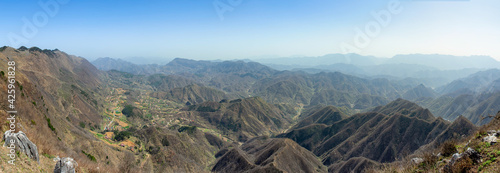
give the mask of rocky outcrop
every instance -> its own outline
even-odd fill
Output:
[[[490,130],[486,133],[488,133],[488,136],[485,137],[481,140],[484,142],[486,142],[490,144],[491,145],[495,144],[496,142],[497,144],[497,137],[500,135],[499,132],[498,132],[494,130]]]
[[[458,163],[461,159],[470,159],[472,162],[477,164],[478,163],[481,161],[481,157],[479,153],[473,149],[469,148],[467,148],[467,150],[461,154],[457,153],[454,154],[448,164],[444,166],[443,171],[444,172],[453,172],[453,168],[457,162]]]
[[[411,163],[415,165],[419,165],[421,163],[425,161],[421,158],[417,157],[416,158],[412,158],[411,161]]]
[[[9,130],[4,133],[3,139],[5,142],[3,146],[12,148],[13,147],[18,150],[24,153],[30,158],[36,160],[39,164],[39,157],[38,153],[37,146],[29,140],[25,133],[24,134],[21,130],[17,133],[13,133]]]
[[[57,162],[54,169],[54,173],[75,173],[75,169],[78,165],[78,164],[74,159],[69,157],[65,157],[61,159],[58,157],[53,160],[57,161]]]

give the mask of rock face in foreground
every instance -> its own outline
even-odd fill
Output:
[[[54,169],[54,173],[75,173],[75,169],[78,165],[76,161],[75,162],[73,158],[66,157],[61,159],[58,157],[55,159],[57,162]]]
[[[39,164],[39,157],[38,153],[37,146],[29,140],[25,133],[24,134],[21,130],[17,133],[13,133],[9,130],[4,133],[3,139],[5,142],[3,146],[8,147],[15,146],[15,148],[24,153],[30,158],[36,160]]]

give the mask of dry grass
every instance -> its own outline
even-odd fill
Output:
[[[463,173],[468,172],[472,169],[474,165],[473,166],[473,161],[468,157],[464,157],[460,159],[453,165],[452,169],[452,173]]]
[[[453,154],[458,152],[457,148],[456,147],[456,143],[457,145],[456,141],[452,140],[448,140],[446,141],[442,144],[440,148],[441,148],[441,154],[445,157],[447,157],[453,155]]]

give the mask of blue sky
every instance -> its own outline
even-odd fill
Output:
[[[424,53],[433,53],[459,55],[489,55],[500,61],[500,0],[442,1],[430,0],[424,1],[400,1],[400,12],[396,14],[390,13],[390,20],[386,26],[379,25],[379,30],[371,26],[373,32],[367,45],[356,45],[354,40],[359,34],[356,27],[366,34],[365,27],[378,22],[371,12],[388,11],[391,0],[350,1],[332,0],[305,0],[301,1],[287,0],[215,0],[169,0],[131,1],[89,0],[85,1],[61,0],[66,2],[51,0],[29,1],[5,0],[0,3],[0,19],[4,23],[0,27],[0,44],[12,46],[24,45],[50,49],[57,48],[69,53],[91,59],[102,57],[127,58],[134,57],[161,58],[171,58],[178,57],[194,59],[232,59],[297,56],[318,56],[326,54],[351,52],[382,57],[390,57],[397,54]],[[49,11],[56,11],[52,17],[39,3],[57,3],[57,10],[50,6]],[[223,20],[218,14],[213,2],[224,5],[228,10],[223,13]],[[24,32],[28,21],[38,32]],[[356,49],[343,50],[347,44]]]

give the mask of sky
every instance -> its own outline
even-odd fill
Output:
[[[124,58],[138,57],[164,59],[171,59],[177,57],[193,59],[252,59],[278,57],[317,56],[333,53],[353,53],[383,57],[391,57],[398,54],[444,54],[465,56],[474,55],[488,55],[500,61],[500,0],[472,0],[468,1],[446,0],[313,0],[157,0],[140,1],[124,0],[119,1],[103,0],[44,0],[34,1],[2,0],[0,4],[0,44],[15,47],[23,45],[27,47],[35,46],[45,49],[57,49],[92,60],[101,57]]]

